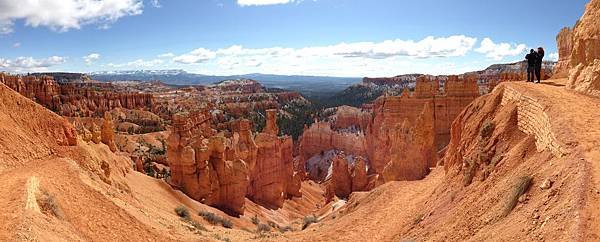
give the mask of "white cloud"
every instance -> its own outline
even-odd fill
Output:
[[[448,73],[447,65],[438,65],[428,66],[432,63],[437,63],[450,58],[464,56],[475,47],[478,39],[461,35],[446,37],[428,37],[418,41],[408,40],[388,40],[380,42],[366,42],[342,43],[326,46],[318,46],[299,48],[271,47],[267,48],[248,48],[238,45],[213,50],[200,48],[173,58],[174,68],[181,68],[205,74],[240,74],[258,72],[284,74],[330,75],[345,76],[382,75],[392,75],[410,72],[441,73]]]
[[[203,48],[196,49],[186,54],[178,56],[172,59],[176,62],[185,64],[200,63],[216,58],[232,58],[250,57],[255,60],[264,58],[285,57],[310,58],[317,57],[331,57],[377,59],[383,59],[397,56],[421,58],[444,57],[450,57],[463,56],[474,47],[477,39],[461,35],[442,38],[428,37],[420,41],[406,40],[388,40],[378,43],[370,42],[343,43],[327,46],[308,47],[298,49],[277,47],[252,49],[236,45],[223,49],[219,49],[215,51]]]
[[[24,72],[34,72],[45,71],[50,67],[62,64],[66,62],[66,58],[58,56],[51,56],[51,57],[40,59],[36,59],[32,57],[19,57],[13,60],[8,59],[0,58],[0,71],[17,72],[23,73]]]
[[[485,38],[481,43],[480,47],[474,50],[487,56],[486,57],[490,58],[496,61],[499,61],[509,56],[516,56],[522,54],[526,51],[527,47],[525,44],[521,44],[515,45],[507,43],[500,43],[496,44],[489,38]]]
[[[67,31],[71,29],[78,29],[87,24],[99,24],[102,26],[107,26],[112,23],[123,17],[133,15],[137,15],[142,13],[143,3],[141,0],[38,0],[0,0],[0,33],[9,33],[13,31],[13,26],[16,20],[23,20],[26,25],[34,27],[45,26],[57,31]]]
[[[203,48],[199,48],[192,51],[187,54],[181,55],[174,58],[173,57],[173,61],[180,63],[185,64],[199,63],[207,61],[216,57],[216,53],[210,50]]]
[[[19,48],[21,45],[21,43],[20,42],[16,42],[12,45],[14,49],[15,48]]]
[[[148,61],[142,59],[138,59],[133,61],[125,63],[118,64],[110,63],[108,65],[109,67],[118,68],[126,67],[131,68],[153,68],[161,65],[165,62],[164,61],[159,59],[148,60]]]
[[[157,57],[162,58],[171,58],[175,56],[176,55],[170,52],[166,53],[164,53],[157,56]]]
[[[83,57],[82,56],[87,66],[92,65],[94,61],[98,60],[100,58],[100,54],[96,53],[92,53],[92,54],[87,55]]]
[[[555,52],[554,53],[550,53],[549,55],[549,59],[552,61],[558,61],[559,59],[559,53]]]
[[[286,4],[294,2],[300,2],[297,0],[237,0],[237,4],[241,6],[258,6],[269,5]]]
[[[149,0],[151,1],[151,5],[156,8],[161,8],[162,6],[159,0]]]

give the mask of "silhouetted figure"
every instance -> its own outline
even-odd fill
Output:
[[[544,49],[541,47],[539,47],[537,51],[537,59],[535,68],[535,72],[537,77],[537,83],[540,83],[541,81],[541,70],[543,62],[544,54]]]
[[[531,49],[529,54],[526,55],[525,58],[527,61],[528,66],[527,67],[527,82],[534,82],[535,78],[535,69],[538,59],[537,53],[536,53],[534,49]]]

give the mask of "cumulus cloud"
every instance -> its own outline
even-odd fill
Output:
[[[159,0],[149,0],[151,1],[151,5],[156,8],[161,8],[162,6]]]
[[[98,60],[100,58],[100,54],[96,53],[92,53],[92,54],[87,55],[83,57],[82,56],[87,66],[92,65],[94,61]]]
[[[0,33],[9,33],[13,31],[13,26],[16,20],[23,20],[26,25],[34,27],[45,26],[57,31],[67,31],[71,29],[78,29],[87,24],[100,24],[100,26],[107,26],[112,23],[123,17],[133,15],[138,15],[142,13],[143,3],[141,0],[62,0],[58,1],[54,0],[38,0],[34,1],[26,0],[0,0]]]
[[[550,53],[549,56],[549,60],[554,61],[558,61],[559,59],[559,53],[555,52],[554,53]]]
[[[299,2],[296,0],[237,0],[237,4],[241,6],[257,6],[270,5],[285,4],[295,2]]]
[[[237,45],[215,51],[203,48],[196,49],[186,54],[174,57],[173,61],[184,64],[201,63],[216,58],[222,59],[233,58],[245,58],[252,62],[256,62],[261,59],[270,58],[292,57],[301,58],[331,57],[377,59],[384,59],[392,57],[413,57],[417,58],[450,57],[463,56],[474,47],[477,39],[461,35],[445,37],[440,38],[428,37],[420,41],[406,40],[388,40],[376,43],[372,42],[341,43],[335,45],[300,48],[284,48],[280,47],[264,48],[247,48]],[[229,62],[226,59],[222,62]]]
[[[428,37],[418,41],[410,40],[389,40],[378,42],[364,42],[342,43],[325,46],[316,46],[300,48],[273,47],[265,48],[248,48],[238,45],[217,49],[198,48],[187,53],[173,57],[173,64],[180,65],[185,69],[211,74],[237,74],[257,72],[269,73],[323,75],[353,76],[370,75],[396,74],[406,72],[415,72],[438,73],[443,71],[441,64],[426,70],[424,65],[417,67],[413,64],[419,62],[434,63],[454,57],[464,56],[474,48],[477,42],[476,38],[460,35],[446,37]],[[415,59],[430,59],[427,61],[415,61]]]
[[[216,53],[210,50],[203,48],[199,48],[192,51],[187,54],[181,55],[174,58],[173,57],[173,61],[184,64],[202,63],[203,62],[207,61],[216,57]]]
[[[527,47],[525,44],[520,44],[516,45],[507,43],[500,43],[496,44],[489,38],[485,38],[481,43],[479,48],[475,49],[475,51],[486,55],[486,57],[490,58],[496,61],[499,61],[509,56],[516,56],[522,54],[526,51]]]
[[[130,62],[117,64],[111,63],[108,64],[109,67],[118,68],[126,67],[131,68],[153,68],[161,65],[165,62],[164,61],[159,59],[147,60],[142,59],[138,59]]]
[[[157,56],[157,57],[162,58],[171,58],[175,56],[176,55],[170,52],[166,53],[164,53]]]
[[[50,67],[62,64],[66,62],[66,58],[58,56],[53,56],[41,59],[37,59],[32,57],[19,57],[13,60],[8,59],[0,58],[0,71],[17,72],[21,72],[19,73],[28,72],[34,72],[45,71]]]

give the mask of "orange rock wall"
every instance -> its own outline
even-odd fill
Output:
[[[558,46],[559,58],[558,62],[555,67],[555,72],[554,77],[567,77],[571,66],[571,53],[573,49],[573,29],[568,27],[562,29],[559,33],[556,38],[557,44]]]
[[[335,149],[350,154],[367,157],[367,142],[366,138],[363,134],[339,132],[332,129],[330,122],[317,122],[305,129],[302,136],[299,149],[300,151],[301,160],[306,160],[324,151]]]
[[[435,138],[434,143],[437,150],[441,149],[448,144],[450,136],[450,128],[453,121],[469,103],[479,96],[479,89],[474,78],[461,78],[450,76],[446,83],[444,96],[437,91],[438,81],[421,78],[417,82],[417,87],[411,97],[406,90],[401,96],[385,97],[381,97],[375,101],[373,113],[374,118],[367,132],[367,156],[372,167],[376,173],[381,173],[390,160],[392,152],[390,152],[395,127],[406,120],[410,126],[414,126],[425,125],[417,122],[417,120],[428,103],[433,106],[433,118],[435,134]]]
[[[571,68],[567,88],[573,89],[580,92],[596,96],[600,96],[600,0],[591,0],[587,6],[584,14],[573,30],[573,51],[571,52],[570,63]]]
[[[49,109],[63,116],[91,116],[102,117],[104,113],[115,108],[140,109],[152,109],[155,100],[151,94],[131,93],[121,93],[110,91],[97,91],[90,88],[82,87],[78,85],[64,84],[57,83],[52,77],[46,76],[37,77],[33,76],[14,76],[0,73],[0,81],[12,89],[44,106]]]

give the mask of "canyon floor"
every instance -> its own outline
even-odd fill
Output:
[[[600,240],[600,163],[600,113],[600,99],[569,91],[563,87],[567,79],[557,79],[538,84],[519,82],[505,82],[498,87],[510,92],[513,99],[528,100],[542,107],[543,113],[548,119],[547,127],[560,145],[562,154],[557,155],[536,145],[535,133],[517,136],[506,136],[504,142],[516,145],[504,154],[503,165],[486,178],[464,187],[456,176],[441,166],[434,169],[424,180],[408,182],[390,182],[369,192],[356,192],[346,202],[340,201],[325,204],[322,186],[310,181],[302,183],[303,197],[286,201],[283,209],[269,210],[246,200],[246,214],[237,219],[191,199],[162,181],[154,179],[132,170],[130,161],[109,151],[106,145],[80,143],[73,147],[56,146],[49,137],[53,131],[51,122],[15,128],[19,122],[15,111],[27,106],[27,115],[58,120],[53,114],[33,102],[10,91],[2,85],[3,104],[0,115],[4,130],[12,129],[8,136],[0,138],[3,147],[25,147],[23,151],[7,150],[0,154],[0,158],[8,162],[0,168],[0,205],[0,240],[55,241],[121,241],[131,237],[138,241],[209,241],[220,240],[243,241],[251,240],[286,241],[399,241],[412,239],[419,241],[513,241]],[[533,177],[532,185],[509,215],[501,215],[507,196],[514,188],[515,181],[524,175]],[[289,224],[294,232],[255,233],[256,227],[252,222],[254,215],[263,223],[272,221],[278,224]],[[234,227],[230,229],[211,225],[196,214],[201,211],[208,211],[232,220]],[[190,209],[192,220],[201,224],[205,229],[196,228],[176,215],[173,209],[182,204]],[[312,213],[320,220],[301,231],[303,217]],[[521,111],[524,101],[515,102],[517,112]],[[551,188],[541,188],[547,179],[552,181]],[[504,114],[502,108],[496,115],[499,121]]]

